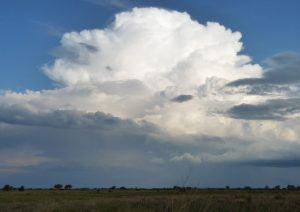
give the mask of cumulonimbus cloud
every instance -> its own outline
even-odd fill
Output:
[[[249,56],[239,54],[243,47],[240,32],[234,32],[218,23],[201,24],[191,18],[187,13],[154,8],[135,8],[129,11],[117,14],[113,23],[106,28],[65,33],[61,40],[61,45],[54,61],[43,67],[44,73],[60,87],[50,90],[20,92],[6,91],[0,96],[0,122],[5,124],[0,128],[15,125],[55,128],[66,127],[93,131],[97,128],[105,127],[110,130],[123,128],[129,134],[128,139],[132,138],[136,131],[141,131],[137,137],[147,144],[152,139],[158,142],[166,141],[175,145],[178,154],[166,152],[155,159],[155,152],[153,161],[175,161],[187,160],[200,162],[206,158],[216,161],[225,160],[236,160],[255,157],[254,151],[259,149],[260,153],[268,159],[278,155],[282,146],[280,141],[297,142],[299,129],[295,124],[296,120],[283,120],[286,122],[274,122],[273,113],[269,106],[249,108],[253,110],[267,108],[267,118],[253,118],[245,105],[258,105],[276,98],[282,97],[277,93],[270,95],[249,94],[238,86],[226,86],[231,82],[237,83],[247,79],[266,79],[270,76],[257,64],[252,64]],[[237,145],[223,143],[225,151],[214,156],[203,156],[197,153],[197,149],[191,148],[194,154],[189,153],[186,147],[180,151],[180,144],[196,146],[204,141],[200,139],[189,139],[194,136],[202,137],[206,136],[237,141]],[[274,154],[265,156],[264,154],[275,141],[279,145]],[[240,140],[252,141],[249,151],[242,147]],[[285,116],[281,111],[283,107],[280,102],[273,101],[277,108],[275,112]],[[126,141],[117,143],[126,147]],[[298,112],[298,107],[294,107],[293,113]]]
[[[194,20],[186,13],[155,8],[135,8],[130,11],[117,14],[114,21],[108,28],[65,33],[61,41],[61,53],[52,64],[44,66],[45,73],[53,80],[65,87],[93,87],[92,93],[97,95],[94,100],[99,105],[83,108],[79,105],[73,106],[77,109],[83,109],[94,112],[98,110],[124,118],[146,120],[165,128],[168,132],[195,133],[207,130],[199,125],[199,119],[207,119],[206,113],[208,108],[220,107],[216,104],[206,105],[207,101],[201,98],[202,94],[209,95],[213,94],[225,98],[225,92],[220,92],[223,86],[230,81],[250,77],[259,77],[263,74],[261,67],[255,64],[251,64],[248,56],[239,54],[243,47],[241,40],[241,33],[232,31],[217,23],[210,22],[203,25]],[[176,105],[176,101],[189,103],[182,106]],[[230,102],[235,97],[231,95]],[[197,103],[203,107],[197,107]]]

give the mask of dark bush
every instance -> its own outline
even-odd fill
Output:
[[[63,187],[63,185],[61,184],[55,184],[54,187],[56,189],[62,189]]]
[[[12,186],[8,184],[7,184],[3,186],[2,190],[6,191],[10,191],[13,190],[13,186]]]
[[[275,190],[280,190],[281,189],[280,185],[277,185],[272,188]]]
[[[288,185],[287,188],[289,190],[295,190],[296,188],[296,186],[292,185]]]
[[[17,190],[21,191],[25,191],[25,190],[24,186],[22,186]]]
[[[186,192],[187,191],[186,187],[174,186],[173,189],[179,192]]]
[[[68,184],[64,186],[64,189],[68,190],[72,189],[72,185],[70,184]]]

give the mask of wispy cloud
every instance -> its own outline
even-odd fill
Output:
[[[62,37],[63,34],[67,31],[69,31],[65,28],[60,26],[58,26],[45,22],[33,20],[34,21],[30,21],[34,24],[46,30],[49,35],[57,37]]]
[[[133,6],[132,4],[125,0],[83,0],[83,1],[91,3],[97,5],[105,7],[106,6],[111,6],[116,7],[122,9],[127,9]]]

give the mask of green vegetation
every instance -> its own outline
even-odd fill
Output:
[[[126,188],[102,189],[47,189],[27,189],[21,192],[17,189],[11,190],[0,190],[0,212],[13,211],[70,211],[152,211],[246,211],[300,211],[300,190],[293,187],[292,189],[242,189],[199,189],[174,187],[173,189],[130,189]]]
[[[63,185],[61,184],[58,184],[54,185],[54,188],[57,189],[62,189],[63,187]]]
[[[67,190],[72,189],[72,185],[70,184],[68,184],[64,186],[64,189]]]

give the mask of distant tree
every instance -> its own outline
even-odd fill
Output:
[[[63,185],[61,184],[55,184],[54,187],[56,189],[62,189],[63,187]]]
[[[126,187],[123,186],[119,188],[122,190],[126,190]]]
[[[251,187],[249,186],[245,186],[244,189],[247,190],[251,190]]]
[[[275,190],[280,190],[281,189],[280,185],[277,185],[272,188]]]
[[[19,186],[21,187],[17,190],[21,191],[25,191],[25,190],[24,186]]]
[[[187,188],[185,187],[177,186],[173,186],[173,189],[179,192],[186,192]]]
[[[64,189],[68,190],[72,189],[72,185],[70,184],[66,184],[64,187]]]
[[[297,188],[293,185],[288,185],[287,188],[289,190],[295,190]]]
[[[108,188],[112,190],[116,189],[116,186],[111,186],[113,187]]]
[[[179,190],[181,188],[178,186],[173,186],[174,191],[175,190]]]
[[[267,184],[264,188],[265,190],[269,190],[270,189],[268,185]]]
[[[225,189],[230,189],[230,186],[226,186]]]
[[[8,184],[7,184],[3,186],[2,190],[7,191],[13,190],[13,186],[12,186]]]

